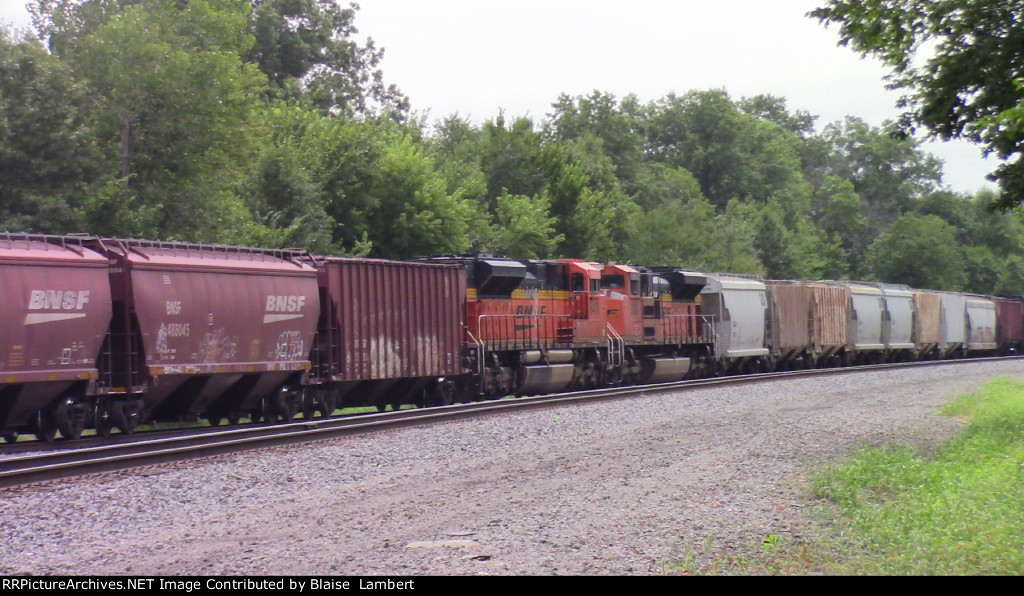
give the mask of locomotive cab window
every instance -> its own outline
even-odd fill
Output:
[[[572,292],[584,292],[586,289],[584,277],[582,273],[572,273]]]

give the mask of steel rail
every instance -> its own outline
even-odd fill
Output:
[[[778,380],[797,377],[856,373],[917,366],[942,366],[993,361],[1022,360],[1024,356],[927,361],[740,375],[657,384],[610,387],[565,393],[477,402],[438,407],[331,418],[320,418],[273,424],[247,425],[214,430],[206,429],[139,441],[57,450],[0,458],[0,487],[7,487],[234,452],[387,430],[436,422],[457,420],[499,413],[582,402],[600,401],[692,389]]]

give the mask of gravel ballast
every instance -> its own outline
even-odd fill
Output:
[[[807,541],[812,507],[805,490],[806,475],[813,467],[840,459],[858,447],[896,441],[928,446],[951,437],[962,423],[937,413],[938,406],[999,376],[1024,377],[1024,361],[1001,361],[854,373],[644,396],[583,406],[530,411],[98,475],[0,490],[0,574],[263,575],[661,574],[677,571],[680,560],[698,569],[715,559],[756,553],[769,535]]]

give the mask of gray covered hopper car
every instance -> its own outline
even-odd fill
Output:
[[[727,371],[766,369],[770,354],[766,344],[765,326],[768,308],[765,282],[756,279],[722,274],[707,274],[707,283],[701,291],[702,314],[710,316],[714,325],[716,366]]]

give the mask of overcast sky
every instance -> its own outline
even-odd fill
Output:
[[[504,111],[508,117],[527,115],[538,121],[545,117],[560,94],[585,95],[597,89],[621,97],[633,92],[645,103],[673,92],[725,88],[734,99],[764,93],[785,97],[789,110],[805,110],[818,116],[817,129],[851,114],[876,126],[900,114],[894,106],[899,94],[884,89],[885,68],[874,59],[863,59],[850,49],[837,47],[838,32],[804,16],[822,0],[538,0],[362,0],[355,22],[358,29],[386,51],[381,67],[388,83],[394,83],[410,98],[414,110],[428,113],[430,122],[457,113],[479,123]],[[994,160],[983,161],[978,146],[959,143],[931,143],[924,148],[944,160],[944,183],[959,191],[969,192],[992,185],[983,176],[994,168]],[[28,24],[23,0],[0,0],[0,20]]]

